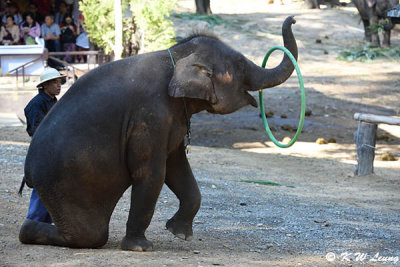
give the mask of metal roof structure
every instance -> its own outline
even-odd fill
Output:
[[[400,4],[396,6],[389,10],[388,9],[387,16],[387,17],[391,18],[392,22],[392,23],[396,24],[400,24]]]

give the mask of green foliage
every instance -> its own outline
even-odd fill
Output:
[[[204,15],[189,13],[182,13],[178,14],[176,13],[172,15],[173,17],[186,20],[198,20],[207,22],[211,26],[220,25],[227,22],[227,21],[221,18],[220,16],[216,15]]]
[[[126,18],[123,19],[124,38],[124,46],[129,46],[135,36],[141,36],[144,41],[141,45],[144,46],[146,52],[162,49],[174,44],[174,40],[175,34],[172,22],[167,18],[176,3],[176,0],[122,0],[122,13],[124,15],[129,5],[130,5],[134,19]],[[115,39],[115,27],[114,4],[114,0],[82,0],[80,3],[80,8],[85,18],[85,24],[90,40],[95,44],[104,49],[106,54],[110,54],[113,50]],[[139,31],[141,33],[135,35],[135,31]],[[134,29],[132,31],[126,29]]]
[[[284,185],[277,183],[269,181],[259,180],[240,180],[240,182],[248,183],[252,183],[257,184],[269,186],[284,186]],[[286,185],[286,187],[294,188],[294,186],[290,186]]]
[[[176,5],[176,0],[130,0],[131,10],[134,15],[137,24],[140,31],[144,32],[144,46],[146,51],[152,51],[166,48],[176,43],[174,40],[175,34],[172,22],[167,19],[172,9]]]
[[[114,41],[115,37],[114,28],[114,12],[113,7],[115,2],[111,0],[82,0],[80,3],[80,9],[82,12],[85,19],[85,26],[87,30],[91,42],[95,44],[104,49],[106,54],[110,54],[113,50]]]
[[[354,61],[369,62],[373,60],[380,59],[399,60],[400,56],[400,46],[396,47],[383,48],[379,47],[373,47],[368,46],[353,50],[346,50],[339,53],[338,59],[350,62]]]

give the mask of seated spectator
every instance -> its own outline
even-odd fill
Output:
[[[73,19],[71,15],[70,14],[66,14],[63,21],[60,26],[61,28],[61,42],[63,47],[63,51],[67,52],[74,51],[75,51],[75,41],[77,33],[77,29],[75,25],[73,23]],[[73,56],[67,55],[64,57],[64,61],[66,61],[70,63],[73,62]]]
[[[40,24],[42,24],[44,21],[44,17],[43,19],[42,13],[41,15],[38,11],[38,7],[36,3],[30,3],[29,6],[29,11],[33,16],[32,18],[37,22]]]
[[[45,47],[51,52],[57,52],[61,51],[60,38],[60,30],[59,25],[54,23],[54,16],[52,15],[46,15],[45,19],[45,23],[41,25],[41,33],[42,37],[45,41]]]
[[[60,25],[64,20],[66,15],[69,13],[68,8],[65,2],[63,1],[59,3],[59,6],[58,11],[55,16],[55,23],[59,24]]]
[[[76,47],[77,51],[88,51],[90,46],[89,41],[88,35],[84,26],[84,18],[82,14],[80,14],[78,18],[77,36],[76,41]],[[87,56],[77,56],[75,62],[78,63],[85,63],[87,60]]]
[[[5,24],[6,24],[7,16],[9,15],[13,16],[14,24],[19,25],[23,20],[21,14],[18,13],[18,7],[16,3],[12,2],[7,5],[7,8],[5,16],[3,16],[2,23]]]
[[[59,25],[54,23],[54,16],[52,15],[46,15],[45,18],[45,22],[41,27],[41,33],[42,37],[45,41],[45,46],[48,50],[50,52],[60,52],[61,50],[60,34],[61,34],[60,30]],[[58,70],[60,70],[64,69],[64,66],[60,63],[52,59],[48,59],[48,66],[54,68]],[[60,55],[55,57],[61,59]]]
[[[25,16],[25,21],[21,24],[20,29],[20,37],[24,44],[35,44],[35,38],[40,36],[41,31],[40,30],[40,24],[33,19],[33,14],[28,12]]]
[[[7,15],[6,18],[6,25],[1,26],[0,36],[0,40],[1,44],[6,45],[13,45],[18,44],[18,43],[20,39],[20,33],[19,28],[14,22],[14,17],[11,15]]]
[[[29,10],[35,14],[33,15],[40,14],[42,15],[42,19],[40,22],[39,18],[35,18],[35,20],[39,22],[41,25],[44,20],[43,16],[44,16],[47,14],[51,14],[52,12],[52,4],[53,0],[30,0],[30,3],[35,5],[36,9],[36,12],[33,12],[33,10]]]

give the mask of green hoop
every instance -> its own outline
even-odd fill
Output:
[[[266,132],[273,143],[277,146],[283,148],[287,148],[291,146],[295,143],[301,132],[304,124],[306,99],[305,101],[305,92],[303,80],[301,73],[295,58],[288,49],[282,46],[274,46],[269,50],[265,56],[262,65],[264,69],[268,59],[272,52],[276,50],[280,50],[284,52],[291,60],[296,70],[301,91],[301,109],[299,125],[294,137],[288,144],[282,144],[275,138],[270,129],[265,115],[262,90],[259,90],[259,95],[260,109],[263,122]]]

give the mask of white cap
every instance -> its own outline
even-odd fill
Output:
[[[44,83],[51,80],[59,78],[63,78],[66,76],[61,74],[60,74],[56,69],[48,67],[49,68],[45,68],[45,70],[41,73],[40,78],[40,82],[37,86],[37,87],[41,87],[43,84]]]

